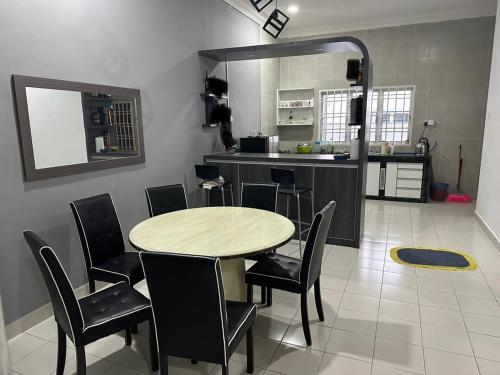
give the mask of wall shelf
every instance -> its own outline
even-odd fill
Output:
[[[291,129],[289,128],[297,127],[305,129],[314,125],[314,110],[315,92],[314,88],[298,88],[294,89],[277,89],[276,108],[277,127]]]
[[[282,107],[278,107],[278,109],[307,109],[314,108],[314,105],[310,105],[312,106],[298,106]]]

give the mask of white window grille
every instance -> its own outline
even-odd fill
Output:
[[[411,127],[413,114],[414,92],[414,86],[406,86],[404,87],[378,87],[373,89],[371,108],[371,126],[370,141],[378,143],[385,141],[399,143],[404,143],[411,138]],[[350,118],[350,109],[351,99],[359,96],[363,93],[359,88],[352,89],[320,90],[320,140],[332,143],[350,143],[351,139],[355,137],[359,126],[349,126]]]

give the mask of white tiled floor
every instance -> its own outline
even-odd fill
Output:
[[[365,240],[359,250],[340,246],[326,246],[321,284],[326,321],[318,322],[313,298],[309,299],[313,346],[306,348],[300,322],[299,299],[291,294],[275,291],[273,308],[260,310],[255,329],[255,374],[262,375],[406,375],[416,374],[437,375],[499,375],[500,369],[500,252],[494,248],[474,218],[472,205],[417,204],[368,201],[366,209]],[[115,335],[87,346],[88,374],[143,374],[148,372],[146,327],[140,327],[140,335],[135,336],[133,347],[125,347],[123,337]],[[55,372],[56,354],[56,330],[50,319],[9,341],[14,373],[26,375],[47,375]],[[474,255],[480,266],[480,271],[452,272],[410,268],[393,263],[387,251],[398,245],[433,246],[466,251]],[[201,363],[194,365],[185,360],[170,358],[169,374],[221,374],[218,366]],[[243,344],[231,358],[230,374],[245,374],[245,350]],[[68,343],[66,374],[75,373],[74,351]],[[297,244],[289,244],[279,251],[297,256]],[[145,290],[145,285],[141,284],[138,289]]]

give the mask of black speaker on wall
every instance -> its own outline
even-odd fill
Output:
[[[361,67],[361,63],[359,59],[348,59],[347,62],[347,72],[346,77],[348,81],[358,81],[360,75]]]
[[[359,96],[351,99],[350,108],[350,121],[349,126],[353,126],[360,125],[362,124],[362,120],[363,114],[362,116],[363,104],[363,96],[361,95]]]

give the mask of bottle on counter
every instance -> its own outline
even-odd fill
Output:
[[[313,148],[312,152],[317,154],[321,153],[321,149],[322,149],[321,145],[321,141],[318,140],[314,142]]]

